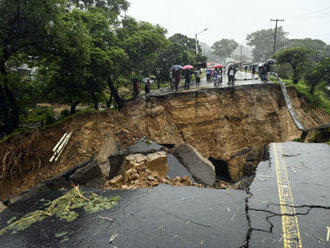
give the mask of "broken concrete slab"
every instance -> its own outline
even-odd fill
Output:
[[[162,148],[163,150],[163,146],[160,145],[152,141],[151,141],[144,139],[143,139],[128,147],[127,151],[132,154],[133,153],[140,153],[144,154],[153,153],[161,150]]]
[[[169,166],[168,177],[170,177],[171,178],[188,176],[191,180],[191,181],[195,183],[195,180],[194,180],[192,175],[178,160],[173,154],[168,154],[167,158],[168,168]]]
[[[216,177],[215,168],[213,164],[208,160],[202,157],[202,155],[193,147],[189,145],[185,144],[181,145],[175,149],[174,154],[178,159],[191,173],[196,180],[204,184],[212,186],[214,185],[216,181]]]
[[[97,163],[97,162],[94,161],[85,166],[76,170],[68,179],[77,185],[83,185],[94,179],[102,176],[102,172],[100,168]]]

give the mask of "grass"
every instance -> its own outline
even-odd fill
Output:
[[[309,86],[302,80],[296,84],[295,85],[291,79],[282,79],[282,81],[286,83],[286,86],[291,86],[295,87],[298,92],[306,97],[307,101],[315,108],[320,108],[324,110],[329,114],[330,114],[330,100],[329,98],[323,90],[319,88],[316,88],[314,94],[311,94],[309,90]],[[277,80],[271,74],[270,80],[273,82],[278,84]]]

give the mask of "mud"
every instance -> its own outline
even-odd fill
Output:
[[[0,198],[4,199],[11,195],[19,193],[30,188],[44,180],[64,172],[95,155],[99,163],[118,148],[109,142],[115,141],[120,150],[126,150],[127,147],[143,137],[153,140],[159,144],[165,144],[178,145],[187,143],[193,146],[206,158],[221,159],[227,163],[229,177],[233,183],[245,177],[245,171],[250,171],[247,165],[255,166],[263,155],[264,145],[273,142],[285,142],[300,137],[301,133],[297,130],[288,113],[279,86],[272,84],[267,85],[252,85],[230,89],[210,89],[193,92],[183,92],[135,100],[127,103],[121,112],[108,111],[77,116],[50,127],[24,133],[12,138],[4,143],[0,144]],[[299,117],[307,128],[324,123],[330,122],[330,116],[321,110],[312,109],[305,99],[297,93],[294,88],[288,88],[289,95]],[[52,154],[52,149],[65,132],[75,132],[59,160],[55,163],[48,162]],[[237,156],[244,148],[248,148],[250,152]],[[248,160],[253,156],[257,156],[253,162]]]

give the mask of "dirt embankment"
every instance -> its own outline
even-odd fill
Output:
[[[122,150],[140,138],[145,137],[158,143],[177,144],[187,143],[193,146],[206,158],[212,157],[226,160],[246,147],[258,151],[262,150],[264,145],[273,142],[289,141],[300,136],[300,132],[295,127],[288,113],[279,86],[272,84],[241,87],[234,89],[212,89],[193,92],[183,92],[150,98],[145,101],[141,99],[127,103],[121,113],[113,111],[81,115],[50,128],[45,129],[20,135],[0,145],[0,198],[6,198],[10,195],[19,193],[31,187],[42,180],[58,174],[96,154],[99,161],[104,160],[112,150],[111,141],[115,139]],[[330,116],[323,111],[310,109],[308,104],[303,97],[298,96],[294,88],[289,88],[288,92],[299,116],[304,124],[309,127],[323,123],[330,122]],[[52,154],[52,149],[64,133],[74,131],[73,136],[61,157],[56,163],[48,162]],[[240,178],[243,174],[242,164],[233,162],[229,166],[230,175],[234,180]]]

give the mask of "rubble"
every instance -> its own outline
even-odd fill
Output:
[[[105,188],[113,190],[116,189],[122,189],[124,190],[142,188],[149,188],[158,186],[160,184],[166,184],[174,186],[191,186],[204,187],[199,184],[193,183],[189,176],[170,178],[167,175],[168,171],[167,156],[166,152],[157,152],[146,155],[138,154],[132,154],[125,157],[121,168],[123,169],[120,174],[109,180],[105,184]]]
[[[215,168],[213,164],[208,160],[202,157],[202,155],[193,147],[189,145],[184,144],[176,148],[174,154],[185,167],[191,172],[195,179],[207,185],[212,186],[214,185],[216,181],[216,177]]]

